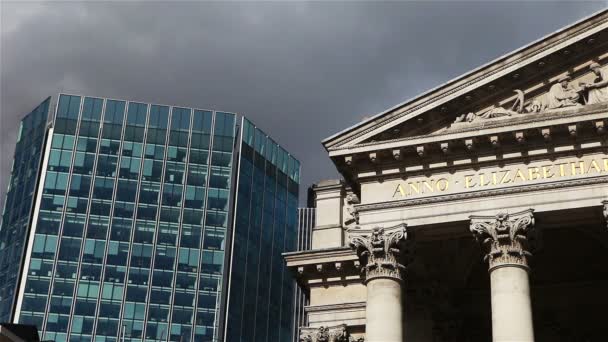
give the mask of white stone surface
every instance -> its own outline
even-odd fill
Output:
[[[518,267],[498,267],[490,272],[491,286],[492,326],[493,342],[534,342],[534,335],[528,273],[524,268]]]
[[[380,279],[372,279],[367,284],[366,330],[366,342],[403,342],[402,297],[402,291],[400,282],[392,279]]]

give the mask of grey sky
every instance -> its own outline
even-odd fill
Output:
[[[238,112],[248,117],[300,160],[303,165],[303,185],[338,176],[320,144],[322,139],[353,124],[366,116],[379,112],[471,69],[606,7],[607,1],[585,2],[513,2],[378,2],[250,3],[179,2],[175,3],[63,2],[32,3],[2,1],[0,7],[0,191],[3,201],[11,163],[18,119],[46,97],[60,91]]]

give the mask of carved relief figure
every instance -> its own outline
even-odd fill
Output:
[[[301,335],[300,338],[300,342],[313,342],[313,339],[311,335],[307,334],[305,335]]]
[[[537,113],[542,111],[546,108],[545,107],[542,102],[538,99],[533,99],[527,107],[526,105],[526,112],[531,113]]]
[[[342,324],[337,326],[327,327],[322,326],[317,328],[302,327],[299,340],[301,342],[362,342],[365,340],[362,338],[356,339],[348,333],[347,324]]]
[[[334,334],[334,341],[337,342],[350,342],[350,337],[345,325],[340,328]]]
[[[588,90],[588,98],[586,104],[592,104],[604,102],[608,102],[608,70],[602,69],[600,64],[594,62],[590,66],[591,71],[595,74],[596,77],[593,83],[587,84],[583,84],[582,87],[584,90]]]
[[[556,84],[551,87],[547,96],[547,109],[556,109],[568,107],[581,106],[578,102],[580,96],[579,96],[578,92],[574,90],[570,84],[571,79],[569,75],[566,75],[559,78]]]
[[[495,107],[481,113],[471,112],[458,116],[453,123],[469,123],[484,120],[510,117],[519,114],[530,114],[575,107],[580,107],[589,104],[605,103],[608,102],[608,67],[602,67],[598,62],[594,62],[589,65],[589,68],[595,77],[594,81],[590,83],[585,83],[581,82],[575,87],[571,82],[571,76],[567,74],[560,77],[555,84],[553,84],[547,92],[525,102],[523,90],[517,89],[513,91],[518,95],[511,108]]]
[[[353,194],[349,194],[346,196],[347,208],[346,206],[347,213],[351,216],[345,220],[345,224],[348,225],[352,223],[354,223],[358,224],[359,222],[359,214],[354,205],[360,203],[359,199],[358,199],[357,195]]]
[[[462,122],[472,122],[478,119],[490,119],[521,114],[524,108],[524,92],[516,88],[515,93],[517,94],[517,98],[510,109],[507,109],[500,107],[493,108],[487,111],[480,114],[475,113],[471,112],[467,114],[463,114],[456,119],[455,123]]]
[[[324,327],[320,327],[316,337],[317,337],[316,340],[318,342],[329,342],[329,328]]]

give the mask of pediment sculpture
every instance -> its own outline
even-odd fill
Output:
[[[481,113],[477,113],[471,112],[458,116],[453,124],[464,123],[469,123],[492,119],[502,119],[519,115],[528,115],[538,113],[565,110],[593,104],[608,102],[608,70],[602,67],[599,63],[594,62],[589,65],[590,72],[595,76],[593,81],[589,83],[581,82],[577,85],[573,85],[571,77],[567,74],[562,76],[551,86],[547,92],[528,101],[526,101],[524,92],[519,89],[514,90],[517,95],[513,105],[508,109],[501,107],[495,107]]]

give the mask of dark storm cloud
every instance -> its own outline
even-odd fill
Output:
[[[603,8],[607,2],[543,2],[504,2],[276,3],[212,3],[208,2],[148,3],[90,2],[1,3],[0,116],[0,185],[3,193],[6,186],[19,118],[47,96],[62,91],[238,112],[247,116],[303,162],[303,185],[322,179],[337,176],[320,143],[322,139],[370,115],[385,109]]]

